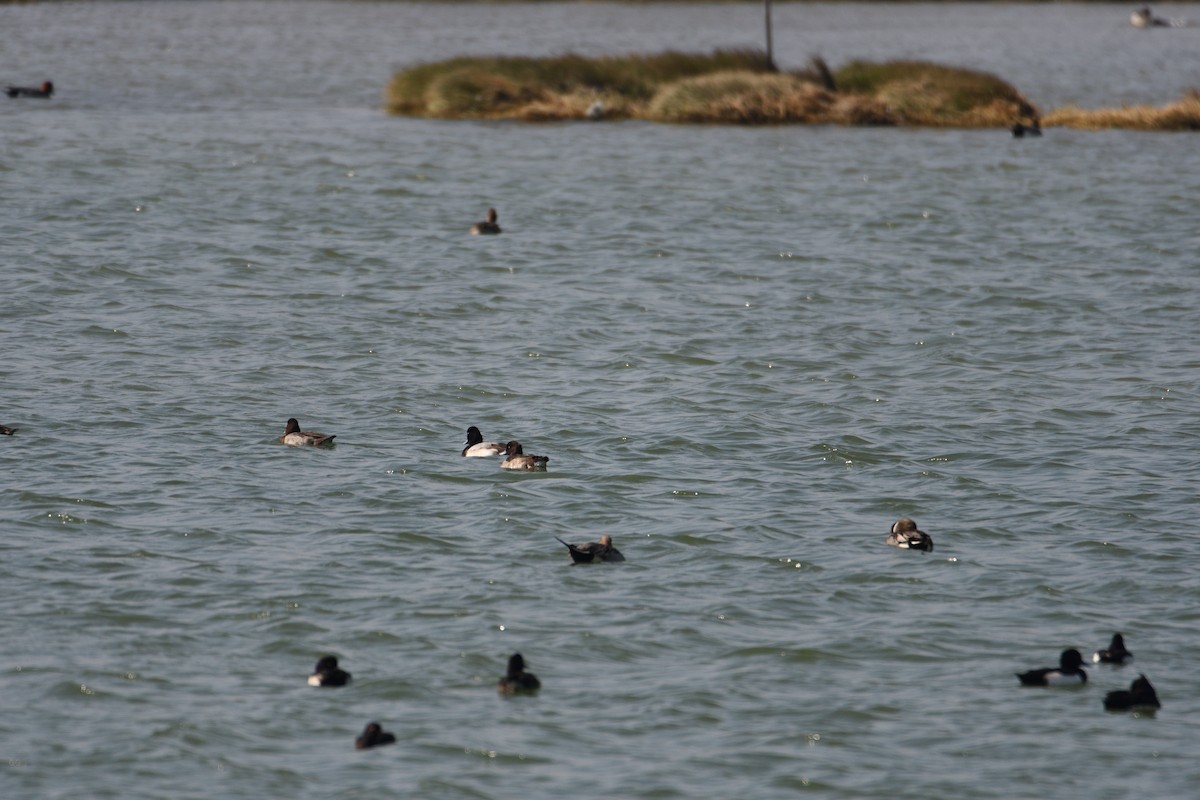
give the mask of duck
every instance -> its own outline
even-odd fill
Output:
[[[1129,690],[1110,691],[1104,698],[1104,706],[1106,710],[1115,711],[1131,710],[1137,708],[1162,708],[1153,687],[1143,673],[1132,682]]]
[[[1022,685],[1035,686],[1079,685],[1086,684],[1087,678],[1086,672],[1082,667],[1082,657],[1077,649],[1068,649],[1063,651],[1060,657],[1060,666],[1056,668],[1044,668],[1016,674]]]
[[[1092,655],[1092,659],[1093,663],[1101,663],[1122,664],[1133,659],[1133,654],[1128,651],[1125,646],[1122,634],[1115,633],[1107,649],[1098,651]]]
[[[345,686],[351,679],[351,674],[339,668],[338,659],[334,656],[328,655],[319,659],[316,664],[314,673],[308,677],[308,685],[322,687],[338,687]]]
[[[602,100],[596,99],[589,107],[584,114],[587,120],[598,120],[602,119],[605,113],[606,109]]]
[[[522,445],[517,440],[507,442],[505,449],[506,457],[499,466],[504,469],[532,471],[545,470],[549,457],[536,455],[528,455],[523,453]]]
[[[506,444],[484,441],[480,431],[477,426],[472,426],[467,429],[467,438],[462,453],[462,457],[490,457],[506,453]]]
[[[6,426],[0,425],[0,435],[5,435],[10,436],[15,434],[15,433],[19,429]]]
[[[889,534],[885,540],[886,544],[905,549],[911,549],[929,552],[934,549],[932,538],[927,534],[919,530],[916,523],[912,519],[905,517],[894,523]]]
[[[396,739],[392,733],[384,731],[378,722],[369,722],[362,733],[355,741],[355,749],[368,749],[377,746],[395,743]]]
[[[284,436],[278,437],[280,442],[289,446],[322,446],[327,445],[332,446],[335,435],[327,435],[322,433],[310,431],[301,431],[298,421],[294,418],[289,418],[286,424]]]
[[[38,88],[28,87],[9,86],[5,89],[8,97],[13,98],[26,97],[48,99],[54,94],[54,84],[50,81],[44,81]]]
[[[596,560],[607,563],[625,562],[625,558],[612,544],[611,536],[602,534],[597,542],[590,542],[580,545],[571,544],[556,536],[557,540],[568,548],[573,563],[591,563]]]
[[[1042,136],[1042,132],[1039,121],[1034,119],[1027,125],[1021,122],[1016,123],[1010,128],[1013,138],[1021,138],[1027,135],[1034,137]]]
[[[470,227],[470,235],[485,235],[500,234],[502,231],[497,222],[497,213],[495,208],[489,208],[486,215],[486,220],[477,222]]]
[[[531,673],[525,671],[525,663],[521,653],[515,653],[509,658],[506,675],[498,680],[497,689],[500,694],[514,694],[524,692],[536,692],[541,686],[539,679]]]
[[[1145,6],[1131,13],[1130,20],[1130,24],[1134,27],[1140,28],[1159,27],[1168,27],[1172,24],[1169,20],[1155,16],[1149,7]]]

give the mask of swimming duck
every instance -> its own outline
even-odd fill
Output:
[[[1130,20],[1130,24],[1135,27],[1141,28],[1156,27],[1168,27],[1172,23],[1167,19],[1156,17],[1148,6],[1146,6],[1131,13]]]
[[[905,517],[894,523],[889,534],[885,540],[886,544],[905,549],[912,549],[924,551],[932,551],[934,547],[931,537],[917,528],[917,524],[912,519]]]
[[[524,454],[521,444],[514,440],[508,442],[505,449],[506,457],[499,466],[504,469],[533,471],[538,470],[545,470],[549,458],[545,456],[531,455]]]
[[[467,439],[462,453],[462,457],[488,457],[502,454],[506,452],[506,445],[494,442],[485,442],[479,429],[475,425],[467,428]]]
[[[1068,649],[1063,651],[1060,657],[1060,668],[1044,668],[1016,674],[1022,684],[1032,686],[1081,685],[1085,684],[1087,680],[1086,672],[1082,668],[1082,657],[1077,649]]]
[[[476,223],[471,226],[470,231],[470,235],[480,235],[499,234],[502,232],[500,227],[497,222],[497,211],[493,208],[488,208],[486,221],[481,221]]]
[[[278,439],[281,443],[291,446],[304,446],[308,445],[315,446],[332,445],[336,435],[326,435],[322,433],[310,431],[301,431],[298,421],[294,418],[290,418],[286,423],[285,434]]]
[[[10,436],[14,434],[18,429],[0,425],[0,435],[6,435]]]
[[[312,686],[325,687],[338,687],[345,686],[351,679],[351,674],[339,668],[338,659],[334,656],[330,655],[320,658],[316,664],[314,673],[308,677],[308,684]]]
[[[54,91],[53,83],[49,81],[45,81],[38,88],[26,87],[10,86],[5,89],[9,98],[27,97],[47,99],[51,97]]]
[[[1104,706],[1106,710],[1128,710],[1138,708],[1160,708],[1161,706],[1154,689],[1144,674],[1133,681],[1128,691],[1122,690],[1109,692],[1104,699]]]
[[[1128,651],[1125,646],[1122,634],[1116,632],[1113,636],[1108,649],[1102,650],[1093,654],[1092,659],[1093,663],[1103,663],[1122,664],[1133,659],[1133,654]]]
[[[1014,138],[1021,138],[1027,135],[1034,137],[1042,136],[1042,132],[1039,121],[1034,118],[1028,125],[1018,122],[1013,125],[1010,130]]]
[[[597,542],[590,542],[580,545],[571,544],[556,536],[555,538],[569,549],[570,555],[574,563],[592,563],[595,559],[607,563],[623,562],[626,558],[612,544],[611,536],[602,534]]]
[[[375,722],[370,722],[365,728],[363,732],[355,741],[355,745],[356,749],[368,749],[376,746],[390,744],[396,741],[395,736],[391,733],[383,731],[379,723]]]
[[[506,675],[498,680],[497,687],[498,692],[502,694],[513,694],[523,692],[534,692],[540,689],[540,682],[536,676],[531,673],[525,671],[525,663],[520,653],[515,653],[509,658]]]

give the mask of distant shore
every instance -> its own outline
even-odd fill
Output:
[[[851,62],[834,71],[816,57],[807,69],[779,72],[761,50],[732,50],[703,54],[673,52],[591,58],[575,55],[544,57],[464,57],[418,65],[396,73],[386,88],[386,107],[391,114],[442,119],[551,121],[636,119],[666,123],[807,124],[989,128],[1036,124],[1087,129],[1117,128],[1172,131],[1200,130],[1200,92],[1192,91],[1177,102],[1158,107],[1143,106],[1088,110],[1069,106],[1043,114],[1012,85],[989,73],[921,61]]]

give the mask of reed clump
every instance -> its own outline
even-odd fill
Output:
[[[678,81],[661,88],[646,109],[646,117],[655,121],[670,122],[761,124],[768,123],[807,123],[827,121],[829,109],[835,100],[832,93],[811,82],[790,74],[761,74],[740,72],[724,72]]]
[[[421,65],[397,73],[387,87],[386,104],[390,113],[438,118],[560,120],[600,116],[606,119],[641,119],[670,122],[762,124],[785,123],[1006,127],[1021,119],[1037,119],[1037,111],[1015,88],[991,74],[917,61],[875,63],[856,61],[835,72],[817,57],[809,69],[780,74],[761,50],[730,50],[707,55],[670,52],[661,54],[586,58],[575,54],[551,57],[471,57]]]
[[[1190,90],[1181,100],[1161,106],[1129,106],[1117,108],[1086,109],[1070,106],[1055,110],[1044,117],[1043,124],[1089,130],[1122,129],[1149,131],[1200,131],[1200,90]]]
[[[918,61],[875,62],[853,61],[835,72],[834,76],[839,90],[847,94],[876,101],[876,111],[885,111],[892,124],[905,125],[967,127],[1006,127],[1021,119],[1037,119],[1038,111],[1014,87],[997,77],[985,72]]]
[[[557,118],[564,119],[581,118],[597,99],[604,103],[606,118],[636,116],[662,85],[706,73],[731,70],[768,72],[774,69],[764,53],[753,50],[722,50],[709,55],[674,52],[650,55],[611,56],[591,58],[571,54],[544,58],[516,57],[465,57],[421,65],[397,73],[386,87],[386,107],[391,113],[442,118]]]

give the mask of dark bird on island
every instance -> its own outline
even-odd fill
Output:
[[[502,694],[512,694],[530,692],[536,692],[541,685],[537,677],[531,673],[525,671],[525,663],[521,653],[515,653],[509,658],[506,675],[498,680],[497,687],[498,692]]]
[[[611,535],[601,535],[598,541],[578,545],[569,543],[556,536],[555,538],[567,548],[574,563],[590,563],[597,561],[608,563],[624,562],[625,558],[612,544]]]
[[[1129,691],[1121,690],[1109,692],[1104,699],[1105,710],[1120,711],[1136,709],[1152,709],[1162,708],[1154,689],[1146,677],[1142,674],[1132,682]]]
[[[0,435],[6,435],[10,436],[14,434],[18,429],[0,425]]]
[[[545,470],[549,459],[547,456],[531,455],[524,454],[521,444],[514,440],[508,442],[505,449],[506,457],[499,466],[504,469],[532,471],[539,470]]]
[[[298,421],[293,417],[287,421],[284,435],[279,438],[280,443],[290,446],[332,446],[335,436],[312,431],[301,431]]]
[[[1042,132],[1039,121],[1035,119],[1031,121],[1028,125],[1018,122],[1013,125],[1010,130],[1014,138],[1021,138],[1027,135],[1033,137],[1042,136]]]
[[[351,679],[351,674],[339,668],[338,659],[334,656],[330,655],[320,658],[316,664],[314,673],[308,677],[308,684],[312,686],[325,687],[338,687],[345,686]]]
[[[1097,652],[1093,654],[1092,659],[1093,663],[1099,663],[1122,664],[1133,659],[1133,654],[1126,649],[1122,634],[1115,632],[1108,648]]]
[[[911,549],[930,552],[934,547],[931,536],[918,529],[917,524],[912,519],[905,517],[895,522],[885,540],[886,544],[904,549]]]
[[[497,213],[495,208],[489,208],[486,216],[486,220],[477,222],[470,227],[470,235],[485,235],[500,234],[502,231],[497,222]]]
[[[462,453],[462,457],[489,457],[506,453],[506,444],[485,441],[478,427],[472,426],[467,429],[467,438]]]
[[[8,97],[13,98],[26,97],[48,99],[54,94],[54,87],[53,83],[49,81],[45,81],[38,88],[28,87],[9,86],[5,89]]]
[[[391,733],[383,731],[379,723],[375,722],[370,722],[365,728],[363,732],[355,741],[355,749],[368,749],[377,746],[395,743],[395,736]]]
[[[1060,666],[1056,668],[1044,668],[1016,674],[1022,684],[1029,686],[1045,686],[1084,685],[1088,679],[1086,673],[1082,668],[1083,658],[1077,649],[1068,649],[1063,651],[1060,657]]]

